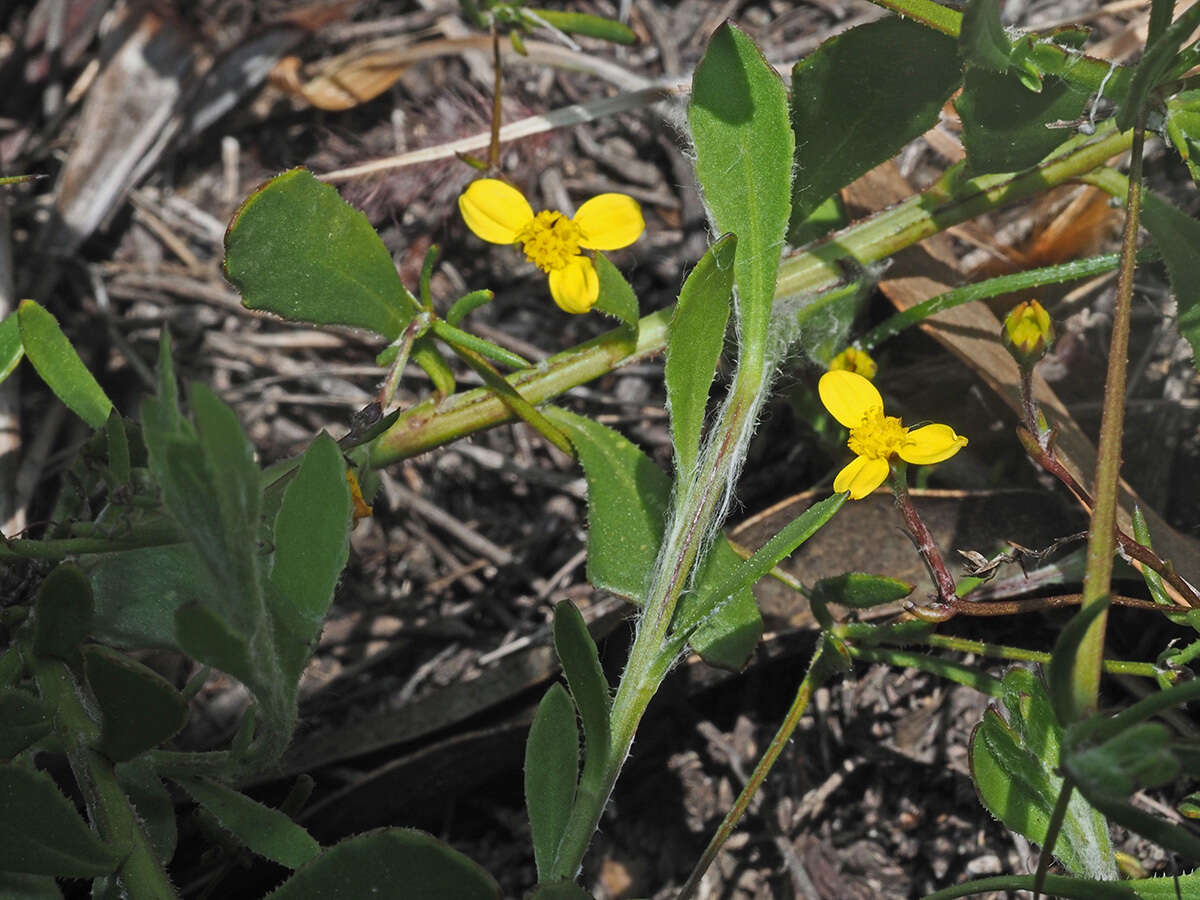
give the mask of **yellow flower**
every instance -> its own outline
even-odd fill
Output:
[[[848,347],[833,358],[829,365],[829,371],[843,370],[857,373],[872,381],[877,371],[877,364],[867,352],[853,347]]]
[[[884,416],[882,396],[869,380],[858,374],[842,369],[823,374],[818,387],[821,401],[833,417],[850,431],[848,446],[857,456],[837,474],[833,485],[835,492],[849,491],[851,499],[860,499],[868,495],[883,483],[890,471],[889,460],[894,456],[912,464],[931,464],[946,460],[967,444],[967,438],[957,435],[948,425],[932,424],[910,430],[902,425],[900,418]]]
[[[1019,363],[1031,364],[1041,358],[1054,340],[1054,334],[1050,316],[1037,300],[1022,301],[1011,310],[1004,320],[1001,336],[1006,346]]]
[[[497,244],[521,244],[527,258],[547,274],[552,297],[563,310],[572,313],[586,313],[599,297],[599,280],[591,258],[580,254],[580,250],[614,250],[633,244],[645,230],[640,205],[632,197],[617,193],[600,194],[582,204],[573,219],[550,209],[535,214],[526,198],[515,188],[497,179],[480,179],[471,183],[458,199],[460,211],[469,229],[483,240]]]
[[[354,525],[361,519],[371,517],[373,513],[373,509],[364,499],[357,477],[352,469],[347,469],[345,476],[349,486],[353,508],[352,512]]]

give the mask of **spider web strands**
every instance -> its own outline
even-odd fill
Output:
[[[1043,286],[1097,276],[1116,270],[1120,262],[1120,253],[1110,253],[1080,260],[1076,260],[989,279],[945,292],[893,315],[869,332],[855,344],[858,348],[869,352],[885,341],[941,311],[966,303]],[[1158,259],[1158,253],[1148,248],[1138,255],[1140,264]]]

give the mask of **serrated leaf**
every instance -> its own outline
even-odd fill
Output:
[[[1193,365],[1200,371],[1200,251],[1200,221],[1190,217],[1152,192],[1145,191],[1142,199],[1141,222],[1150,234],[1162,254],[1178,304],[1177,324],[1180,332],[1193,347]]]
[[[40,588],[35,605],[33,648],[35,655],[73,661],[77,659],[79,646],[90,632],[93,612],[93,599],[89,578],[74,564],[60,564],[48,575]]]
[[[637,299],[630,285],[612,263],[601,253],[596,253],[594,262],[599,282],[599,295],[593,309],[618,319],[622,326],[619,333],[630,353],[636,345],[638,337],[640,312]]]
[[[157,857],[165,867],[175,854],[178,837],[174,801],[148,757],[116,765],[114,771],[119,782],[131,802]]]
[[[0,759],[10,759],[23,751],[49,733],[53,726],[47,709],[39,698],[25,690],[4,688],[0,690]]]
[[[24,354],[17,311],[13,311],[0,322],[0,384],[4,381],[16,368]]]
[[[144,665],[112,649],[93,644],[85,647],[83,657],[87,681],[101,713],[101,735],[99,749],[114,762],[127,761],[157,746],[177,733],[187,721],[188,706],[182,695],[164,678]]]
[[[1001,74],[1009,69],[1012,52],[1012,43],[1003,27],[998,0],[970,0],[963,12],[958,44],[959,51],[966,63]]]
[[[389,828],[354,836],[326,850],[320,857],[301,868],[286,882],[269,896],[270,900],[360,900],[365,897],[393,895],[399,885],[409,900],[501,900],[500,887],[490,875],[467,857],[430,835],[411,829]]]
[[[1178,94],[1167,101],[1166,131],[1171,143],[1187,165],[1194,182],[1200,187],[1200,90],[1190,90]],[[4,354],[0,350],[0,381],[3,375],[2,362]],[[0,347],[4,344],[0,338]],[[0,332],[4,328],[0,324]]]
[[[364,215],[344,201],[334,188],[317,180],[306,169],[298,168],[283,173],[256,189],[233,217],[225,237],[225,272],[239,290],[248,308],[268,311],[289,319],[319,324],[341,324],[369,329],[391,341],[408,325],[416,305],[401,281],[387,249]]]
[[[335,441],[322,431],[308,448],[298,469],[285,490],[273,531],[275,551],[270,581],[275,590],[272,611],[275,620],[277,641],[286,676],[297,680],[311,652],[311,645],[318,635],[332,599],[335,586],[348,558],[351,499],[345,475],[346,465]]]
[[[1004,721],[995,708],[989,708],[973,732],[970,745],[971,775],[982,804],[1008,827],[1037,843],[1044,844],[1052,811],[1064,782],[1056,773],[1063,739],[1062,729],[1054,719],[1050,703],[1040,680],[1027,670],[1017,668],[1006,674],[1004,684],[1008,722]],[[1112,860],[1112,848],[1104,818],[1077,793],[1073,794],[1053,853],[1072,873],[1100,879],[1114,879],[1117,873]]]
[[[586,766],[601,766],[605,760],[610,738],[609,721],[611,694],[599,660],[597,648],[578,609],[568,600],[559,603],[555,608],[553,627],[554,642],[571,694],[582,720],[586,751]]]
[[[717,229],[737,235],[738,250],[735,262],[735,277],[739,298],[739,331],[745,353],[743,362],[760,357],[765,349],[777,271],[790,214],[791,179],[795,145],[784,84],[749,37],[728,22],[716,29],[694,74],[688,119],[696,154],[696,173]]]
[[[812,597],[813,603],[833,604],[856,609],[866,609],[885,604],[896,602],[908,596],[914,589],[914,585],[895,578],[863,573],[846,573],[841,575],[820,579],[813,586]]]
[[[681,482],[689,476],[697,459],[709,393],[722,350],[730,312],[737,238],[733,235],[725,235],[712,245],[688,275],[681,290],[671,321],[666,349],[665,378],[677,477]]]
[[[911,20],[891,16],[844,32],[823,43],[816,51],[796,64],[792,71],[792,120],[795,131],[797,165],[792,196],[791,229],[792,234],[829,198],[846,185],[898,153],[904,146],[936,124],[942,106],[962,82],[962,69],[954,39]]]
[[[115,869],[121,857],[103,843],[80,817],[72,803],[65,798],[48,774],[21,766],[3,763],[0,767],[0,871],[85,878],[103,875]]]
[[[112,403],[85,365],[51,313],[32,300],[22,300],[18,308],[18,317],[22,348],[39,375],[64,404],[95,430],[103,427],[113,407]]]
[[[662,538],[671,485],[670,479],[644,453],[621,434],[588,418],[555,408],[546,409],[547,417],[569,435],[588,481],[588,580],[594,585],[625,597],[640,606],[644,601],[646,581],[654,565]],[[713,618],[692,635],[691,646],[706,662],[735,670],[741,667],[761,632],[761,619],[750,591],[738,592],[722,616]],[[698,578],[721,577],[741,560],[723,540],[713,546]],[[687,595],[680,601],[683,608],[690,602]]]
[[[279,810],[264,805],[231,788],[211,781],[195,778],[177,780],[181,787],[198,803],[214,816],[222,827],[253,852],[289,868],[295,869],[321,856],[321,847],[307,831]]]
[[[1072,129],[1047,127],[1050,123],[1076,121],[1081,117],[1090,97],[1087,92],[1056,76],[1047,75],[1043,80],[1041,92],[1031,92],[1015,73],[1000,74],[975,68],[968,70],[962,93],[954,102],[963,122],[963,139],[969,171],[973,175],[1021,170],[1035,165],[1075,133]]]
[[[545,877],[551,871],[558,847],[573,806],[579,770],[579,738],[575,706],[562,684],[554,683],[540,702],[528,735],[525,752],[524,785],[527,811],[530,822],[535,861],[539,879]]]

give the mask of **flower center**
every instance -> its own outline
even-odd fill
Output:
[[[579,255],[580,228],[558,211],[541,211],[521,231],[517,237],[528,259],[546,273],[564,268],[572,258]]]
[[[871,459],[888,459],[898,452],[907,435],[908,429],[903,426],[899,417],[884,416],[882,408],[877,407],[868,411],[858,426],[851,428],[848,443],[849,449],[857,455]]]

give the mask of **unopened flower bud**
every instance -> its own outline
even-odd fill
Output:
[[[853,347],[848,347],[833,358],[829,365],[829,370],[846,370],[860,375],[872,381],[877,371],[877,364],[867,352]]]
[[[1029,366],[1041,359],[1054,342],[1054,332],[1049,314],[1037,300],[1022,301],[1011,310],[1004,320],[1001,335],[1003,343],[1020,365]]]

